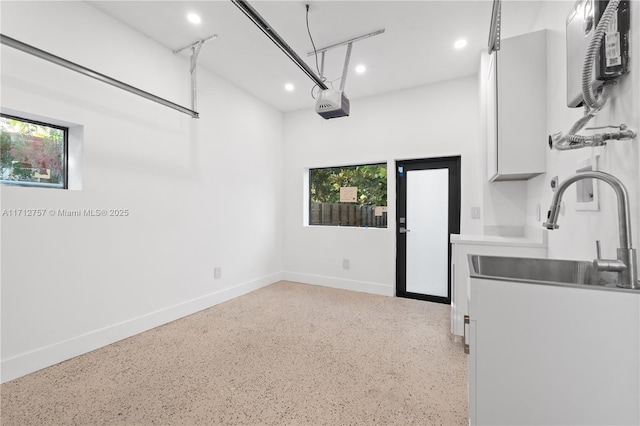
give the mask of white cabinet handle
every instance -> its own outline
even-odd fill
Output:
[[[464,318],[463,336],[464,342],[464,350],[465,354],[469,354],[470,352],[469,344],[467,340],[467,328],[470,324],[470,319],[469,315],[465,315]]]

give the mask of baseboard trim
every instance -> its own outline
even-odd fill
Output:
[[[284,280],[316,285],[348,290],[393,297],[395,292],[394,286],[392,286],[375,283],[324,276],[287,271],[283,271],[283,278]]]
[[[221,290],[165,308],[63,341],[0,361],[1,383],[9,381],[80,355],[116,342],[200,311],[251,292],[284,279],[282,273],[277,273]]]

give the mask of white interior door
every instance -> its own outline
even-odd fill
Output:
[[[443,297],[448,297],[448,276],[449,262],[448,258],[449,232],[449,169],[438,169],[414,170],[406,172],[406,292]]]

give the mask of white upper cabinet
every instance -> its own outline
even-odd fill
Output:
[[[512,180],[526,180],[546,172],[546,153],[548,136],[546,130],[546,29],[535,32],[502,40],[500,50],[490,56],[486,85],[487,149],[487,172],[489,181]]]

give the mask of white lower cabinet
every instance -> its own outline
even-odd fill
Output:
[[[472,278],[471,282],[470,317],[467,340],[469,344],[469,405],[470,425],[640,425],[640,292],[609,291],[511,282]]]
[[[504,238],[487,236],[484,240],[477,236],[472,239],[468,236],[460,236],[455,234],[451,236],[452,251],[451,274],[452,279],[451,324],[451,333],[458,336],[463,336],[464,330],[463,322],[464,316],[468,314],[469,280],[468,255],[472,254],[492,256],[500,256],[546,258],[547,254],[546,241],[536,242],[522,238]]]

